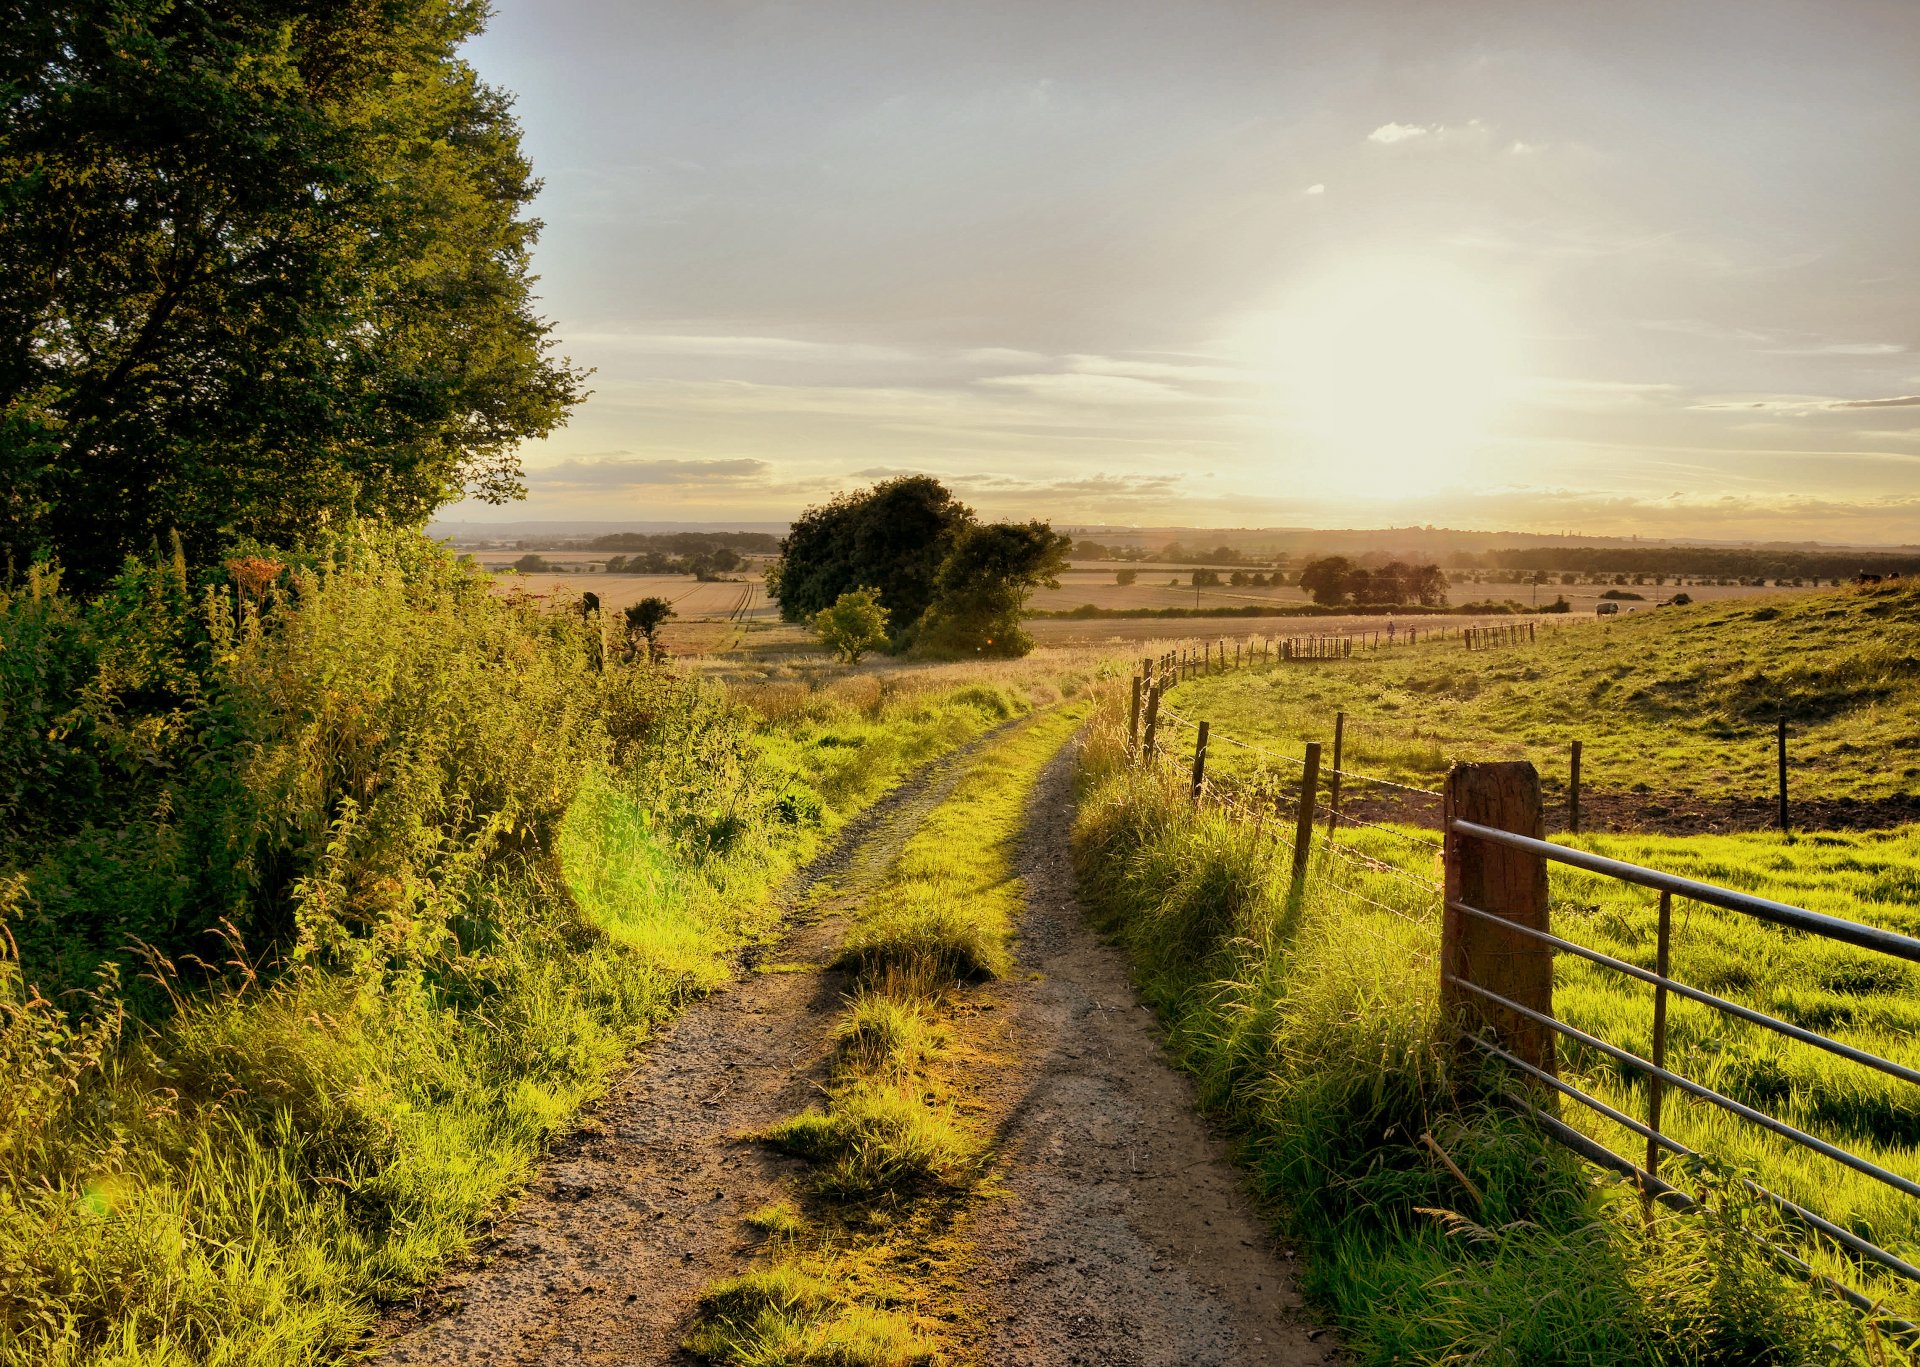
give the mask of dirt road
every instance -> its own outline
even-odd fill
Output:
[[[1337,1362],[1329,1340],[1302,1324],[1288,1260],[1247,1206],[1220,1148],[1193,1112],[1188,1084],[1165,1063],[1149,1015],[1134,1000],[1120,956],[1089,934],[1074,898],[1066,841],[1071,819],[1068,756],[1050,764],[1033,797],[1019,865],[1028,893],[1016,975],[978,990],[985,1051],[997,1061],[966,1087],[996,1134],[998,1180],[961,1227],[969,1249],[954,1267],[969,1283],[953,1341],[961,1357],[990,1367],[1065,1364],[1183,1367]],[[826,968],[845,926],[837,913],[881,878],[914,828],[960,779],[971,750],[938,764],[850,827],[835,851],[793,889],[796,929],[735,984],[694,1005],[654,1040],[580,1133],[554,1154],[476,1264],[390,1317],[381,1335],[388,1363],[505,1367],[688,1362],[679,1345],[702,1287],[753,1264],[753,1240],[742,1217],[786,1191],[798,1165],[742,1138],[815,1100],[846,981]]]

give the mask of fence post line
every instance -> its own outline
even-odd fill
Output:
[[[1337,711],[1335,720],[1332,761],[1328,787],[1329,793],[1327,833],[1330,839],[1338,823],[1340,812],[1344,733],[1346,717],[1344,711]]]
[[[1670,891],[1662,891],[1659,901],[1655,973],[1663,979],[1670,975],[1670,961],[1672,895]],[[1651,1061],[1657,1070],[1666,1067],[1667,1007],[1668,989],[1663,981],[1655,987]],[[1663,1078],[1649,1074],[1648,1126],[1656,1135],[1660,1133],[1664,1087]],[[1657,1179],[1663,1147],[1653,1138],[1648,1138],[1645,1170]],[[1650,1188],[1642,1194],[1651,1199]]]
[[[1575,739],[1570,744],[1569,795],[1569,832],[1578,835],[1580,828],[1580,794],[1583,742]]]
[[[1199,721],[1196,729],[1194,759],[1192,764],[1190,797],[1193,804],[1198,805],[1203,789],[1210,724],[1206,721]]]
[[[1136,761],[1139,751],[1139,727],[1141,715],[1141,700],[1143,681],[1141,676],[1137,675],[1132,678],[1128,749],[1128,758],[1130,762]]]
[[[1787,753],[1788,723],[1784,714],[1777,719],[1778,816],[1780,830],[1790,836],[1791,832],[1789,816],[1788,782],[1788,757]]]
[[[1531,762],[1457,763],[1448,773],[1443,806],[1445,909],[1442,929],[1440,994],[1443,1018],[1456,1022],[1464,1035],[1488,1027],[1501,1047],[1528,1063],[1557,1077],[1555,1034],[1545,1026],[1458,985],[1464,981],[1551,1017],[1553,953],[1545,944],[1456,910],[1461,903],[1537,931],[1549,929],[1547,864],[1542,856],[1456,833],[1453,823],[1462,820],[1541,840],[1545,834],[1539,777]]]
[[[1306,749],[1294,844],[1290,896],[1297,900],[1303,893],[1309,857],[1322,748],[1321,743],[1316,741],[1307,743]]]
[[[1165,676],[1163,673],[1148,691],[1145,716],[1145,729],[1142,756],[1144,762],[1150,764],[1155,760],[1157,741],[1157,723],[1161,697],[1165,687]]]

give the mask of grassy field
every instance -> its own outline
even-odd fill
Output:
[[[1524,1121],[1474,1100],[1497,1082],[1442,1042],[1437,995],[1438,918],[1431,855],[1382,830],[1348,831],[1345,857],[1318,856],[1301,900],[1287,895],[1288,856],[1274,832],[1186,802],[1181,775],[1126,767],[1118,698],[1101,715],[1085,752],[1076,853],[1085,891],[1106,927],[1134,957],[1142,987],[1168,1024],[1174,1053],[1197,1077],[1203,1102],[1232,1129],[1257,1186],[1307,1253],[1305,1285],[1336,1317],[1362,1363],[1833,1364],[1908,1360],[1851,1313],[1774,1270],[1747,1234],[1773,1225],[1724,1167],[1704,1167],[1684,1179],[1707,1203],[1705,1215],[1644,1214],[1636,1196],[1550,1145]],[[1835,1025],[1911,1061],[1907,975],[1784,934],[1728,925],[1700,911],[1684,918],[1677,972],[1799,1020]],[[1792,847],[1766,836],[1709,842],[1596,841],[1611,853],[1647,856],[1674,868],[1907,925],[1913,918],[1913,841],[1827,836]],[[1712,1080],[1912,1171],[1914,1108],[1887,1088],[1688,1016],[1675,1053]],[[1743,1163],[1906,1250],[1913,1226],[1863,1183],[1816,1178],[1809,1166],[1682,1108],[1675,1127],[1730,1164]],[[1651,962],[1647,907],[1576,878],[1556,881],[1556,929],[1637,962]],[[1644,1049],[1647,998],[1569,962],[1560,973],[1560,1013],[1576,1024]],[[1635,1114],[1645,1101],[1594,1061],[1571,1056],[1569,1066]]]
[[[1584,742],[1583,782],[1592,788],[1669,795],[1765,797],[1774,791],[1772,732],[1778,716],[1790,720],[1791,789],[1804,797],[1832,800],[1902,797],[1920,789],[1920,734],[1912,722],[1920,700],[1920,586],[1811,591],[1746,602],[1668,609],[1547,634],[1537,644],[1469,653],[1454,642],[1195,680],[1179,687],[1169,701],[1183,716],[1212,721],[1216,734],[1297,755],[1307,739],[1331,740],[1335,711],[1347,711],[1346,768],[1432,788],[1454,759],[1532,758],[1551,783],[1564,779],[1568,742]],[[1223,745],[1215,755],[1223,776],[1247,774],[1257,758]]]
[[[294,584],[249,603],[222,585],[200,599],[177,562],[135,569],[106,598],[81,606],[42,580],[0,601],[0,703],[8,716],[64,715],[62,729],[7,728],[0,795],[17,815],[0,844],[0,907],[9,951],[0,963],[0,1362],[12,1364],[305,1364],[356,1345],[379,1307],[444,1267],[635,1044],[691,994],[725,976],[730,951],[769,929],[773,886],[906,772],[1059,691],[988,682],[895,691],[858,680],[776,699],[646,671],[598,670],[577,618],[515,606],[412,537],[352,534],[318,560],[281,568]]]

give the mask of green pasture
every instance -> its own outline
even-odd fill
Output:
[[[1870,799],[1912,794],[1920,777],[1920,586],[1872,586],[1646,611],[1608,621],[1542,628],[1535,643],[1469,651],[1453,639],[1356,653],[1352,658],[1279,664],[1189,680],[1170,692],[1167,705],[1184,718],[1211,721],[1216,736],[1299,755],[1306,740],[1332,741],[1335,712],[1348,713],[1343,767],[1432,788],[1454,759],[1533,759],[1550,785],[1565,781],[1569,741],[1583,741],[1583,783],[1591,787],[1672,795],[1763,797],[1775,792],[1775,726],[1782,715],[1790,722],[1791,789],[1803,798]],[[1209,762],[1224,775],[1240,774],[1265,762],[1222,741]]]

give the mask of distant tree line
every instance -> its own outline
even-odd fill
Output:
[[[780,538],[770,533],[742,531],[647,533],[616,533],[599,536],[580,542],[569,541],[560,543],[565,548],[599,551],[650,552],[686,556],[718,547],[723,547],[742,554],[774,555],[779,552]],[[522,548],[535,548],[524,542]]]
[[[1374,569],[1358,564],[1340,555],[1311,560],[1300,571],[1299,583],[1319,605],[1406,605],[1428,607],[1444,607],[1448,600],[1448,578],[1438,564],[1414,565],[1401,561],[1390,561]]]
[[[1033,644],[1019,624],[1027,599],[1038,586],[1057,586],[1071,542],[1044,522],[982,523],[935,478],[909,475],[841,496],[801,514],[781,545],[780,557],[766,570],[766,582],[786,621],[813,622],[852,594],[885,613],[888,649],[942,656],[1025,654]]]
[[[1845,579],[1859,572],[1912,574],[1920,571],[1920,552],[1874,552],[1839,549],[1806,551],[1759,547],[1637,546],[1629,547],[1555,547],[1500,549],[1477,553],[1460,553],[1448,558],[1450,568],[1567,571],[1585,574],[1637,574],[1742,581],[1793,579]]]

